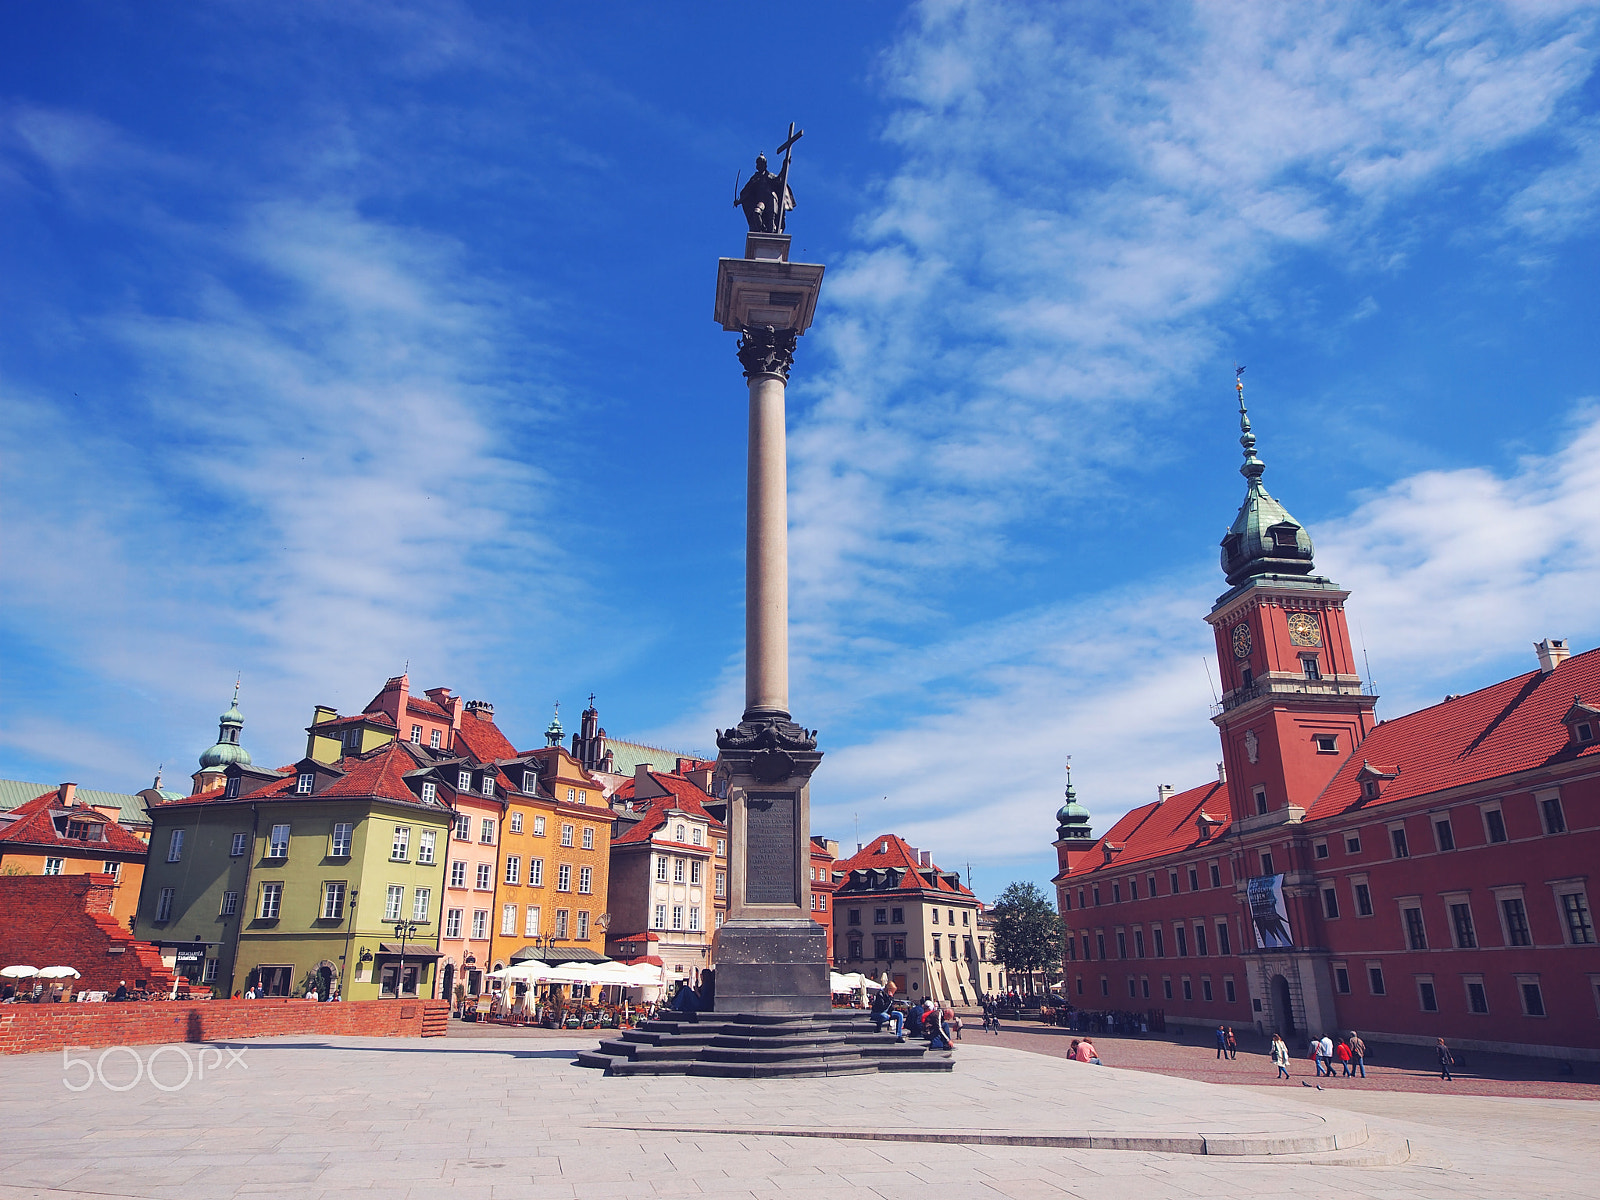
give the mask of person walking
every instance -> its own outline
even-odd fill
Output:
[[[1226,1028],[1220,1024],[1215,1031],[1216,1059],[1220,1060],[1225,1056],[1227,1048]]]
[[[1277,1070],[1275,1078],[1290,1079],[1290,1073],[1288,1069],[1289,1053],[1287,1045],[1280,1034],[1274,1033],[1270,1049],[1271,1058]]]
[[[1238,1051],[1238,1047],[1235,1032],[1232,1027],[1228,1027],[1226,1033],[1226,1048],[1228,1060],[1236,1060]]]
[[[1334,1047],[1331,1037],[1325,1034],[1319,1041],[1319,1056],[1324,1069],[1323,1074],[1331,1079],[1334,1075],[1333,1063],[1334,1059]]]
[[[1313,1036],[1309,1045],[1309,1056],[1313,1061],[1315,1069],[1315,1073],[1319,1078],[1322,1074],[1321,1065],[1320,1039]]]
[[[1366,1052],[1366,1045],[1357,1032],[1352,1030],[1349,1041],[1349,1045],[1352,1056],[1352,1074],[1358,1072],[1361,1078],[1365,1078],[1364,1060]]]
[[[1453,1076],[1450,1069],[1454,1064],[1455,1060],[1444,1039],[1438,1038],[1436,1049],[1441,1071],[1441,1079],[1445,1081],[1453,1081]]]
[[[1335,1048],[1335,1054],[1341,1065],[1342,1077],[1350,1077],[1354,1075],[1353,1065],[1353,1056],[1347,1040],[1341,1036]]]

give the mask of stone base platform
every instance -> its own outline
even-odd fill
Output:
[[[615,1039],[602,1040],[599,1049],[578,1054],[578,1065],[601,1069],[608,1075],[680,1075],[757,1078],[853,1075],[884,1071],[952,1071],[955,1062],[951,1053],[930,1051],[919,1039],[897,1043],[890,1034],[876,1032],[869,1021],[858,1016],[687,1013],[648,1021]]]

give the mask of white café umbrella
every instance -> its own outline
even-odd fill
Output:
[[[595,968],[598,964],[567,963],[552,968],[547,978],[547,982],[572,985],[588,985],[609,982],[601,977]]]
[[[525,961],[489,973],[489,977],[501,979],[509,982],[531,985],[547,981],[554,969],[549,964],[539,961]]]
[[[53,979],[76,978],[81,977],[81,973],[75,969],[68,966],[52,966],[37,971],[37,977],[43,979]]]
[[[16,979],[30,978],[39,974],[39,969],[28,965],[17,964],[0,968],[0,977]]]
[[[665,967],[647,963],[638,963],[625,967],[629,977],[629,986],[638,987],[662,986],[664,982]]]
[[[858,972],[852,973],[830,972],[830,991],[840,993],[864,989],[881,990],[883,985]]]

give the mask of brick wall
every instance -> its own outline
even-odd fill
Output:
[[[124,921],[108,914],[115,886],[108,877],[85,874],[54,876],[0,876],[0,965],[23,964],[41,968],[65,964],[78,970],[82,978],[69,981],[74,990],[114,990],[123,979],[132,987],[142,978],[154,989],[170,989],[173,977],[151,944],[134,940]],[[17,981],[21,987],[32,987],[28,981]]]
[[[0,1005],[0,1053],[54,1052],[65,1046],[88,1047],[215,1041],[305,1034],[386,1037],[442,1036],[446,1031],[449,1009],[446,1001],[388,1000],[318,1003],[290,998],[249,1001],[82,1003]]]

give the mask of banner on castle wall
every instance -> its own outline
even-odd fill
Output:
[[[1247,897],[1257,948],[1262,949],[1290,948],[1294,944],[1283,894],[1283,874],[1250,877],[1247,882]]]

